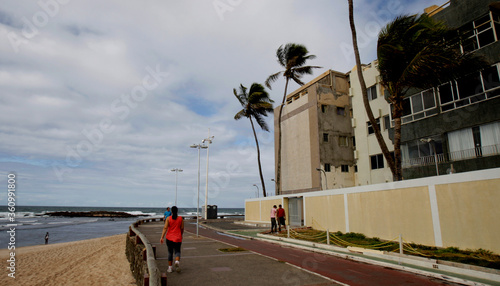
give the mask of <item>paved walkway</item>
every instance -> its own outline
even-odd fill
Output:
[[[269,242],[238,237],[222,232],[229,230],[247,230],[256,229],[249,226],[235,224],[228,220],[215,220],[209,222],[210,228],[200,226],[199,231],[200,237],[196,237],[196,221],[185,220],[185,226],[186,230],[182,246],[181,263],[182,273],[167,273],[168,285],[308,285],[458,285],[445,281],[386,268],[380,266],[351,261],[328,255],[311,252],[294,248],[283,247]],[[139,226],[139,229],[157,249],[157,262],[161,272],[167,272],[167,247],[159,243],[162,230],[163,222],[150,222]],[[219,249],[233,249],[237,246],[247,251],[223,252]]]

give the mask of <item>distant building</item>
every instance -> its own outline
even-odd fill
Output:
[[[281,194],[289,194],[345,187],[354,185],[355,163],[353,153],[353,134],[351,124],[351,107],[347,74],[329,70],[288,95],[283,109],[281,126],[282,132]],[[275,110],[275,153],[277,157],[278,140],[279,106]]]

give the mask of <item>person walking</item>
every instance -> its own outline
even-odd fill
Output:
[[[277,224],[276,220],[277,208],[275,204],[271,210],[271,216],[270,214],[271,220],[271,233],[273,233],[277,231]]]
[[[281,231],[281,225],[283,225],[285,230],[286,230],[286,224],[285,220],[286,220],[285,210],[283,209],[281,203],[277,211],[278,225],[279,231]]]
[[[171,207],[172,215],[166,218],[165,224],[162,233],[161,237],[160,244],[162,244],[165,237],[168,250],[168,268],[167,272],[169,273],[173,272],[172,266],[173,258],[175,254],[175,270],[178,274],[181,271],[180,264],[181,247],[184,229],[184,223],[183,218],[178,216],[178,208],[175,206]]]
[[[165,212],[164,213],[164,218],[166,221],[167,217],[168,217],[172,215],[172,213],[170,207],[167,207]]]

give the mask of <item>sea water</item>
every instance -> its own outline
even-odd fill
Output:
[[[13,227],[15,228],[15,247],[19,247],[37,245],[45,243],[45,236],[48,231],[49,235],[49,244],[82,240],[102,237],[125,233],[127,232],[130,225],[139,219],[148,218],[158,218],[163,217],[164,208],[140,208],[118,207],[64,207],[26,206],[22,207],[16,206],[15,222],[8,221],[8,212],[7,207],[0,207],[0,249],[4,249],[8,247],[10,236],[9,230]],[[139,216],[130,218],[70,217],[56,217],[47,215],[48,212],[55,212],[58,211],[81,212],[100,211],[123,212]],[[218,215],[244,215],[244,209],[242,208],[218,208]],[[179,215],[184,216],[194,216],[198,213],[196,208],[179,208]]]

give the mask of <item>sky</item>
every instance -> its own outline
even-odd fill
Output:
[[[254,137],[248,119],[234,120],[234,115],[242,108],[232,93],[240,84],[248,87],[255,82],[263,84],[269,75],[282,70],[276,59],[276,49],[287,43],[303,43],[316,58],[307,64],[323,67],[301,80],[308,82],[329,69],[344,72],[350,71],[354,65],[347,1],[333,0],[193,0],[189,1],[155,0],[136,1],[58,0],[23,1],[17,0],[3,0],[0,9],[0,155],[0,173],[5,186],[0,194],[0,205],[7,206],[8,174],[16,175],[16,205],[59,206],[162,207],[175,204],[177,180],[177,206],[182,207],[196,207],[198,195],[198,166],[200,166],[200,205],[204,205],[206,193],[209,205],[216,205],[220,208],[244,208],[244,200],[262,194]],[[376,59],[376,40],[381,27],[398,15],[422,13],[424,8],[446,1],[370,0],[355,1],[355,18],[362,63],[368,63]],[[270,133],[257,129],[264,178],[267,192],[274,195],[274,158],[273,117],[272,113],[267,117]],[[274,102],[281,102],[285,81],[279,78],[268,91]],[[199,144],[210,135],[214,137],[208,151],[208,192],[206,188],[207,168],[207,149],[200,150],[200,165],[197,150],[189,147],[193,144]],[[292,82],[287,90],[292,91],[300,87]],[[175,175],[174,168],[184,170]]]

